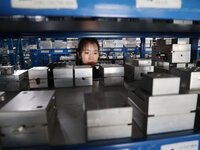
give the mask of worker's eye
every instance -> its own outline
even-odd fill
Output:
[[[94,55],[95,53],[95,55],[99,53],[95,52]]]
[[[85,54],[89,54],[90,53],[86,51]]]

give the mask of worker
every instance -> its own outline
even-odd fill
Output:
[[[99,56],[99,51],[100,47],[98,42],[96,38],[84,38],[82,39],[81,39],[78,46],[77,55],[77,60],[76,64],[79,65],[89,65],[93,66],[97,63]]]

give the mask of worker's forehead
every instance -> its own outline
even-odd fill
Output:
[[[91,50],[89,49],[94,50],[98,50],[98,47],[96,43],[93,43],[90,42],[86,43],[83,47],[83,49],[88,49]]]

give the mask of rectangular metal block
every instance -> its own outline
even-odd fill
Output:
[[[0,76],[0,82],[9,81],[19,81],[24,79],[24,78],[28,79],[28,71],[26,70],[16,70],[15,69],[14,74],[10,75],[6,75]]]
[[[86,122],[87,132],[87,139],[90,140],[108,139],[124,137],[130,137],[132,132],[132,107],[128,104],[127,99],[121,96],[120,94],[111,92],[104,92],[102,93],[97,93],[85,94],[84,99],[84,110]]]
[[[101,73],[103,76],[104,77],[113,77],[120,76],[124,76],[124,67],[122,65],[112,64],[105,64],[100,66]]]
[[[118,138],[122,138],[131,137],[132,133],[132,126],[131,124],[129,125],[120,125],[110,126],[94,127],[88,128],[87,137],[88,137],[87,140],[89,141],[98,140],[113,139]]]
[[[105,77],[104,80],[104,86],[123,86],[124,84],[124,77]]]
[[[174,75],[163,73],[151,73],[149,74],[144,74],[143,77],[143,85],[142,83],[141,87],[150,94],[153,95],[173,94],[178,94],[180,89],[180,77],[178,77]]]
[[[133,59],[132,62],[133,65],[138,66],[151,66],[152,64],[152,60],[150,59]]]
[[[150,72],[154,72],[154,66],[133,66],[134,72],[134,80],[141,80],[142,79],[144,74],[146,74]]]
[[[48,80],[44,78],[45,79],[40,78],[42,79],[38,78],[40,79],[29,79],[29,84],[30,88],[47,88],[48,86]]]
[[[172,51],[191,51],[191,44],[172,44]]]
[[[92,86],[93,84],[93,78],[91,77],[83,77],[81,78],[75,78],[75,86]]]
[[[129,92],[128,95],[129,102],[133,103],[146,114],[148,115],[159,116],[169,115],[182,114],[186,114],[196,110],[197,104],[197,94],[185,94],[169,95],[151,96],[145,92],[140,90],[138,90],[134,92],[132,91]]]
[[[200,68],[198,67],[195,67],[191,68],[176,68],[172,69],[171,73],[172,71],[172,75],[173,74],[180,77],[181,79],[181,87],[185,89],[192,90],[196,90],[200,89]]]
[[[169,62],[174,63],[186,63],[190,62],[191,55],[191,51],[172,51],[171,55],[169,55]]]
[[[73,66],[68,66],[64,67],[57,67],[53,69],[53,73],[54,79],[69,79],[73,80]]]
[[[13,80],[9,81],[0,81],[0,90],[7,91],[19,91],[28,89],[29,85],[29,83],[28,79],[24,78],[23,80],[17,81],[11,81]]]
[[[29,80],[32,79],[37,79],[38,78],[43,79],[47,79],[48,78],[47,75],[48,67],[34,67],[28,70]]]
[[[0,75],[10,75],[14,73],[14,66],[0,66]]]
[[[78,78],[92,78],[93,74],[92,76],[92,67],[88,65],[85,65],[81,66],[76,66],[74,67],[74,71],[75,75],[74,73],[75,79]]]
[[[148,135],[150,134],[154,134],[170,132],[186,130],[193,129],[194,127],[195,112],[190,113],[186,113],[169,115],[153,116],[149,116],[139,109],[136,104],[132,103],[131,102],[133,109],[133,119],[139,127],[143,132],[144,133]]]

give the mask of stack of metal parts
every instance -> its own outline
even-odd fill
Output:
[[[131,80],[141,80],[143,76],[143,74],[147,74],[149,72],[154,72],[154,66],[152,66],[152,62],[151,59],[133,59],[132,61],[132,65],[131,63],[127,63],[123,66],[125,66],[125,75],[126,79]]]
[[[82,66],[76,66],[75,65],[74,70],[75,86],[89,86],[93,85],[93,74],[92,67],[88,65],[84,65]]]
[[[132,108],[128,103],[126,98],[122,97],[119,93],[113,92],[104,92],[102,93],[97,93],[85,94],[84,105],[84,111],[85,115],[87,139],[88,141],[95,140],[109,139],[118,138],[131,137],[132,133]]]
[[[0,75],[0,90],[5,91],[20,91],[27,88],[29,83],[28,82],[28,71],[26,70],[15,70],[13,74],[9,74],[12,72],[9,68],[9,70],[7,70],[7,74],[8,72],[7,76],[4,71],[4,74],[6,75]]]
[[[124,83],[124,67],[122,65],[112,64],[103,64],[105,65],[101,65],[100,68],[101,75],[104,77],[104,86],[122,86]]]
[[[19,147],[30,146],[45,145],[49,144],[50,139],[51,139],[56,121],[56,114],[57,116],[56,106],[55,91],[22,91],[15,97],[1,108],[0,109],[0,120],[1,136],[2,147]]]
[[[5,96],[5,92],[0,91],[0,108],[3,106],[6,100]]]
[[[54,83],[54,87],[73,87],[73,66],[64,66],[62,67],[56,67],[53,69]]]
[[[194,93],[198,94],[198,100],[196,116],[195,128],[198,129],[200,129],[200,67],[193,67],[191,68],[176,68],[172,69],[172,74],[179,76],[181,79],[181,86],[182,90],[190,93]]]
[[[14,72],[14,66],[0,66],[0,75],[12,75]]]
[[[28,70],[29,80],[30,88],[47,88],[48,86],[48,67],[34,67]]]
[[[130,91],[128,95],[128,99],[133,108],[133,119],[138,127],[142,130],[144,134],[155,134],[169,132],[193,129],[195,120],[195,114],[197,102],[197,94],[179,94],[180,82],[180,78],[173,75],[167,74],[161,73],[163,74],[152,73],[144,76],[143,80],[144,82],[140,89],[134,91]]]

